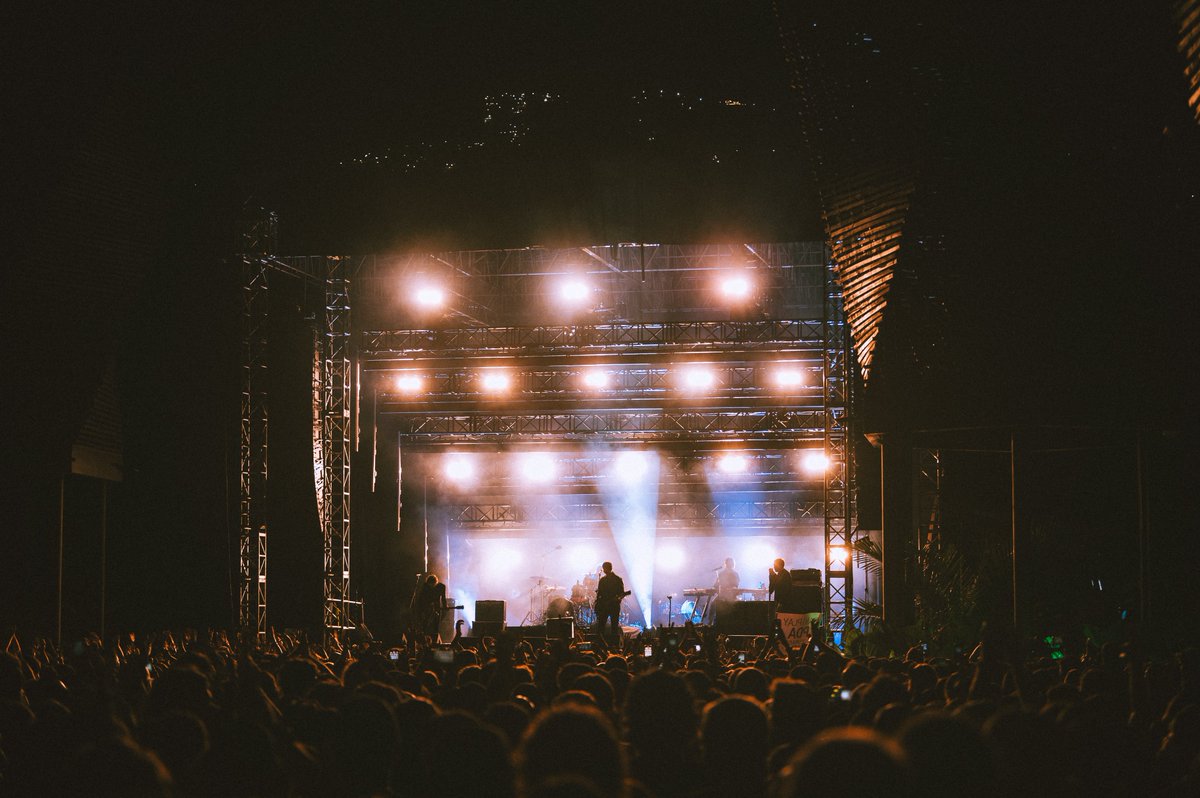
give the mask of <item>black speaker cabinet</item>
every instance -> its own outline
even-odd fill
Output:
[[[809,613],[822,611],[823,597],[823,591],[820,585],[807,584],[793,582],[791,589],[780,597],[779,611],[787,613]]]
[[[490,622],[503,623],[506,617],[505,604],[504,600],[477,600],[475,603],[475,622]]]
[[[505,602],[501,600],[476,600],[475,605],[475,619],[472,629],[472,634],[478,637],[499,635],[506,627],[506,617]]]
[[[562,618],[550,618],[546,620],[546,637],[552,639],[559,639],[570,640],[574,638],[574,619],[569,617]]]
[[[770,633],[770,610],[772,602],[764,601],[738,601],[734,602],[719,602],[715,605],[716,611],[715,627],[718,632],[731,635],[764,635]]]

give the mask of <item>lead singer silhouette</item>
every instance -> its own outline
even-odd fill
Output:
[[[598,625],[598,634],[605,639],[605,631],[607,619],[611,618],[615,639],[620,640],[620,631],[619,619],[621,599],[630,593],[625,590],[622,578],[614,573],[612,563],[607,561],[602,564],[603,576],[599,579],[594,606]]]

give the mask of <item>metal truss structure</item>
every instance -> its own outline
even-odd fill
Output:
[[[435,277],[452,282],[452,307],[441,317],[408,327],[367,326],[359,335],[359,360],[384,429],[400,434],[407,458],[426,456],[448,449],[559,450],[561,491],[550,501],[526,503],[511,500],[520,490],[499,472],[485,475],[469,501],[447,497],[440,509],[449,526],[487,536],[552,525],[600,525],[621,511],[604,503],[596,487],[610,456],[604,447],[647,444],[688,461],[691,467],[661,473],[656,525],[702,533],[734,520],[739,529],[770,533],[824,525],[825,553],[851,547],[853,466],[849,451],[851,349],[841,303],[822,244],[724,246],[617,245],[559,250],[534,249],[413,255],[366,265],[364,283],[367,325],[382,320],[402,302],[396,284]],[[581,272],[596,286],[596,306],[586,319],[547,324],[553,278]],[[752,457],[755,487],[751,492],[705,493],[703,464],[730,446]],[[722,310],[709,291],[714,274],[732,267],[752,272],[762,300],[737,314]],[[839,633],[851,621],[852,575],[848,563],[826,558],[828,626]],[[680,389],[681,370],[702,365],[713,375],[713,386],[701,396]],[[803,475],[796,452],[823,450],[830,463],[823,478]],[[479,378],[487,369],[504,369],[512,390],[502,398],[487,395]],[[781,392],[771,374],[783,364],[803,375],[801,384]],[[608,376],[603,388],[587,390],[583,377],[598,368]],[[420,393],[406,393],[398,378],[417,376]]]
[[[531,505],[511,501],[514,488],[498,476],[468,501],[446,501],[441,512],[455,528],[503,534],[535,524],[595,524],[615,517],[597,493],[598,478],[609,465],[608,445],[649,444],[669,456],[657,505],[657,524],[701,534],[731,520],[744,530],[782,531],[824,524],[826,554],[851,543],[853,464],[849,451],[851,349],[848,332],[822,244],[720,246],[612,245],[561,250],[526,249],[362,259],[258,256],[244,257],[246,338],[243,406],[240,618],[262,636],[266,628],[266,432],[265,357],[266,281],[270,272],[323,285],[324,295],[314,366],[314,465],[320,469],[318,503],[323,539],[323,621],[328,632],[350,629],[350,473],[355,431],[356,373],[365,378],[383,428],[401,435],[408,458],[461,447],[567,449],[567,487],[555,501]],[[454,306],[436,323],[399,327],[378,324],[395,310],[395,293],[384,286],[398,275],[420,276],[433,272],[456,279]],[[588,323],[528,324],[551,277],[581,270],[604,279]],[[708,494],[698,488],[716,456],[732,446],[751,460],[755,489]],[[736,313],[720,310],[707,293],[714,274],[732,268],[753,272],[761,299]],[[838,632],[851,622],[851,570],[826,558],[829,628]],[[476,378],[486,368],[505,368],[515,390],[502,400],[483,395]],[[715,383],[701,396],[680,390],[679,370],[701,365],[710,369]],[[803,476],[796,454],[822,449],[830,462],[823,479]],[[800,384],[781,390],[770,374],[783,364],[802,375]],[[402,392],[396,378],[417,371],[425,382],[419,398]],[[606,370],[610,381],[599,390],[584,390],[581,378],[596,367]],[[353,288],[356,317],[367,320],[354,331],[349,308]]]
[[[265,509],[268,467],[267,346],[266,328],[269,306],[268,281],[269,268],[263,260],[243,256],[241,263],[243,284],[242,291],[242,355],[241,416],[239,458],[240,464],[238,622],[242,630],[253,630],[259,639],[265,638],[267,599],[267,521]]]
[[[849,448],[852,437],[849,430],[851,389],[849,360],[850,356],[849,336],[842,322],[840,303],[834,286],[831,281],[826,294],[824,320],[827,345],[824,349],[824,365],[822,377],[825,425],[823,432],[824,450],[828,463],[824,475],[825,597],[828,629],[835,635],[842,633],[853,624],[853,559],[852,555],[853,511],[853,460]]]
[[[323,494],[321,503],[323,542],[323,620],[326,631],[352,629],[348,606],[350,595],[350,498],[351,444],[353,435],[351,394],[352,390],[350,291],[350,260],[331,256],[326,261],[324,328],[322,342],[322,399],[321,420],[324,474],[320,484]]]

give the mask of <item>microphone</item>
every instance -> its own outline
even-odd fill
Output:
[[[714,571],[719,571],[723,570],[724,566],[722,566],[712,569]]]

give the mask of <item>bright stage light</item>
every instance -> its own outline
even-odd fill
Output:
[[[719,286],[721,295],[729,300],[735,301],[744,300],[751,295],[753,288],[752,282],[747,275],[734,273],[726,275],[720,280]]]
[[[505,371],[497,369],[492,369],[483,371],[480,376],[480,386],[484,392],[494,394],[501,394],[509,391],[512,384],[512,377]]]
[[[649,454],[641,451],[624,451],[617,455],[613,463],[613,475],[621,482],[627,485],[634,485],[640,483],[649,472],[651,463]]]
[[[587,282],[579,278],[569,278],[562,281],[558,287],[558,294],[560,299],[565,305],[578,307],[585,304],[593,291]]]
[[[413,294],[414,301],[419,307],[430,310],[440,308],[445,304],[446,296],[445,292],[442,288],[432,285],[422,285],[417,288]]]
[[[517,474],[525,482],[535,484],[544,484],[553,480],[556,475],[556,464],[552,456],[545,452],[528,452],[517,455]]]
[[[801,387],[805,384],[805,377],[803,371],[798,368],[791,366],[784,366],[776,369],[773,374],[774,380],[776,387],[783,389],[793,389]]]
[[[489,548],[487,554],[482,561],[485,578],[493,580],[506,579],[512,579],[514,570],[520,566],[524,560],[523,552],[509,544],[497,543]]]
[[[659,546],[656,557],[658,569],[665,573],[678,573],[686,563],[686,554],[682,547],[674,543],[665,543]]]
[[[816,474],[825,472],[830,464],[829,458],[822,452],[813,451],[804,455],[802,459],[802,467],[809,473]]]
[[[727,475],[733,475],[745,473],[749,467],[749,459],[745,454],[729,452],[719,456],[717,460],[717,467],[720,472]]]
[[[682,369],[681,376],[682,386],[689,391],[702,391],[712,388],[717,381],[712,369],[702,366],[689,366]]]
[[[464,485],[473,482],[476,474],[475,458],[469,455],[459,454],[453,454],[446,457],[443,467],[443,473],[446,478],[455,484]]]
[[[600,558],[597,550],[594,546],[586,544],[574,544],[568,550],[566,556],[567,564],[573,574],[589,573],[597,569]]]
[[[830,565],[840,566],[844,566],[847,562],[849,558],[849,551],[846,547],[840,546],[833,546],[829,548],[829,561]]]
[[[611,375],[606,371],[600,368],[593,368],[584,372],[582,380],[586,388],[597,390],[607,388],[611,382]]]
[[[777,550],[766,542],[759,541],[750,543],[744,547],[738,559],[742,574],[760,574],[770,569],[775,559],[780,556]]]
[[[423,377],[419,374],[415,373],[402,373],[395,379],[395,387],[399,392],[410,395],[419,393],[423,390],[424,382]]]

